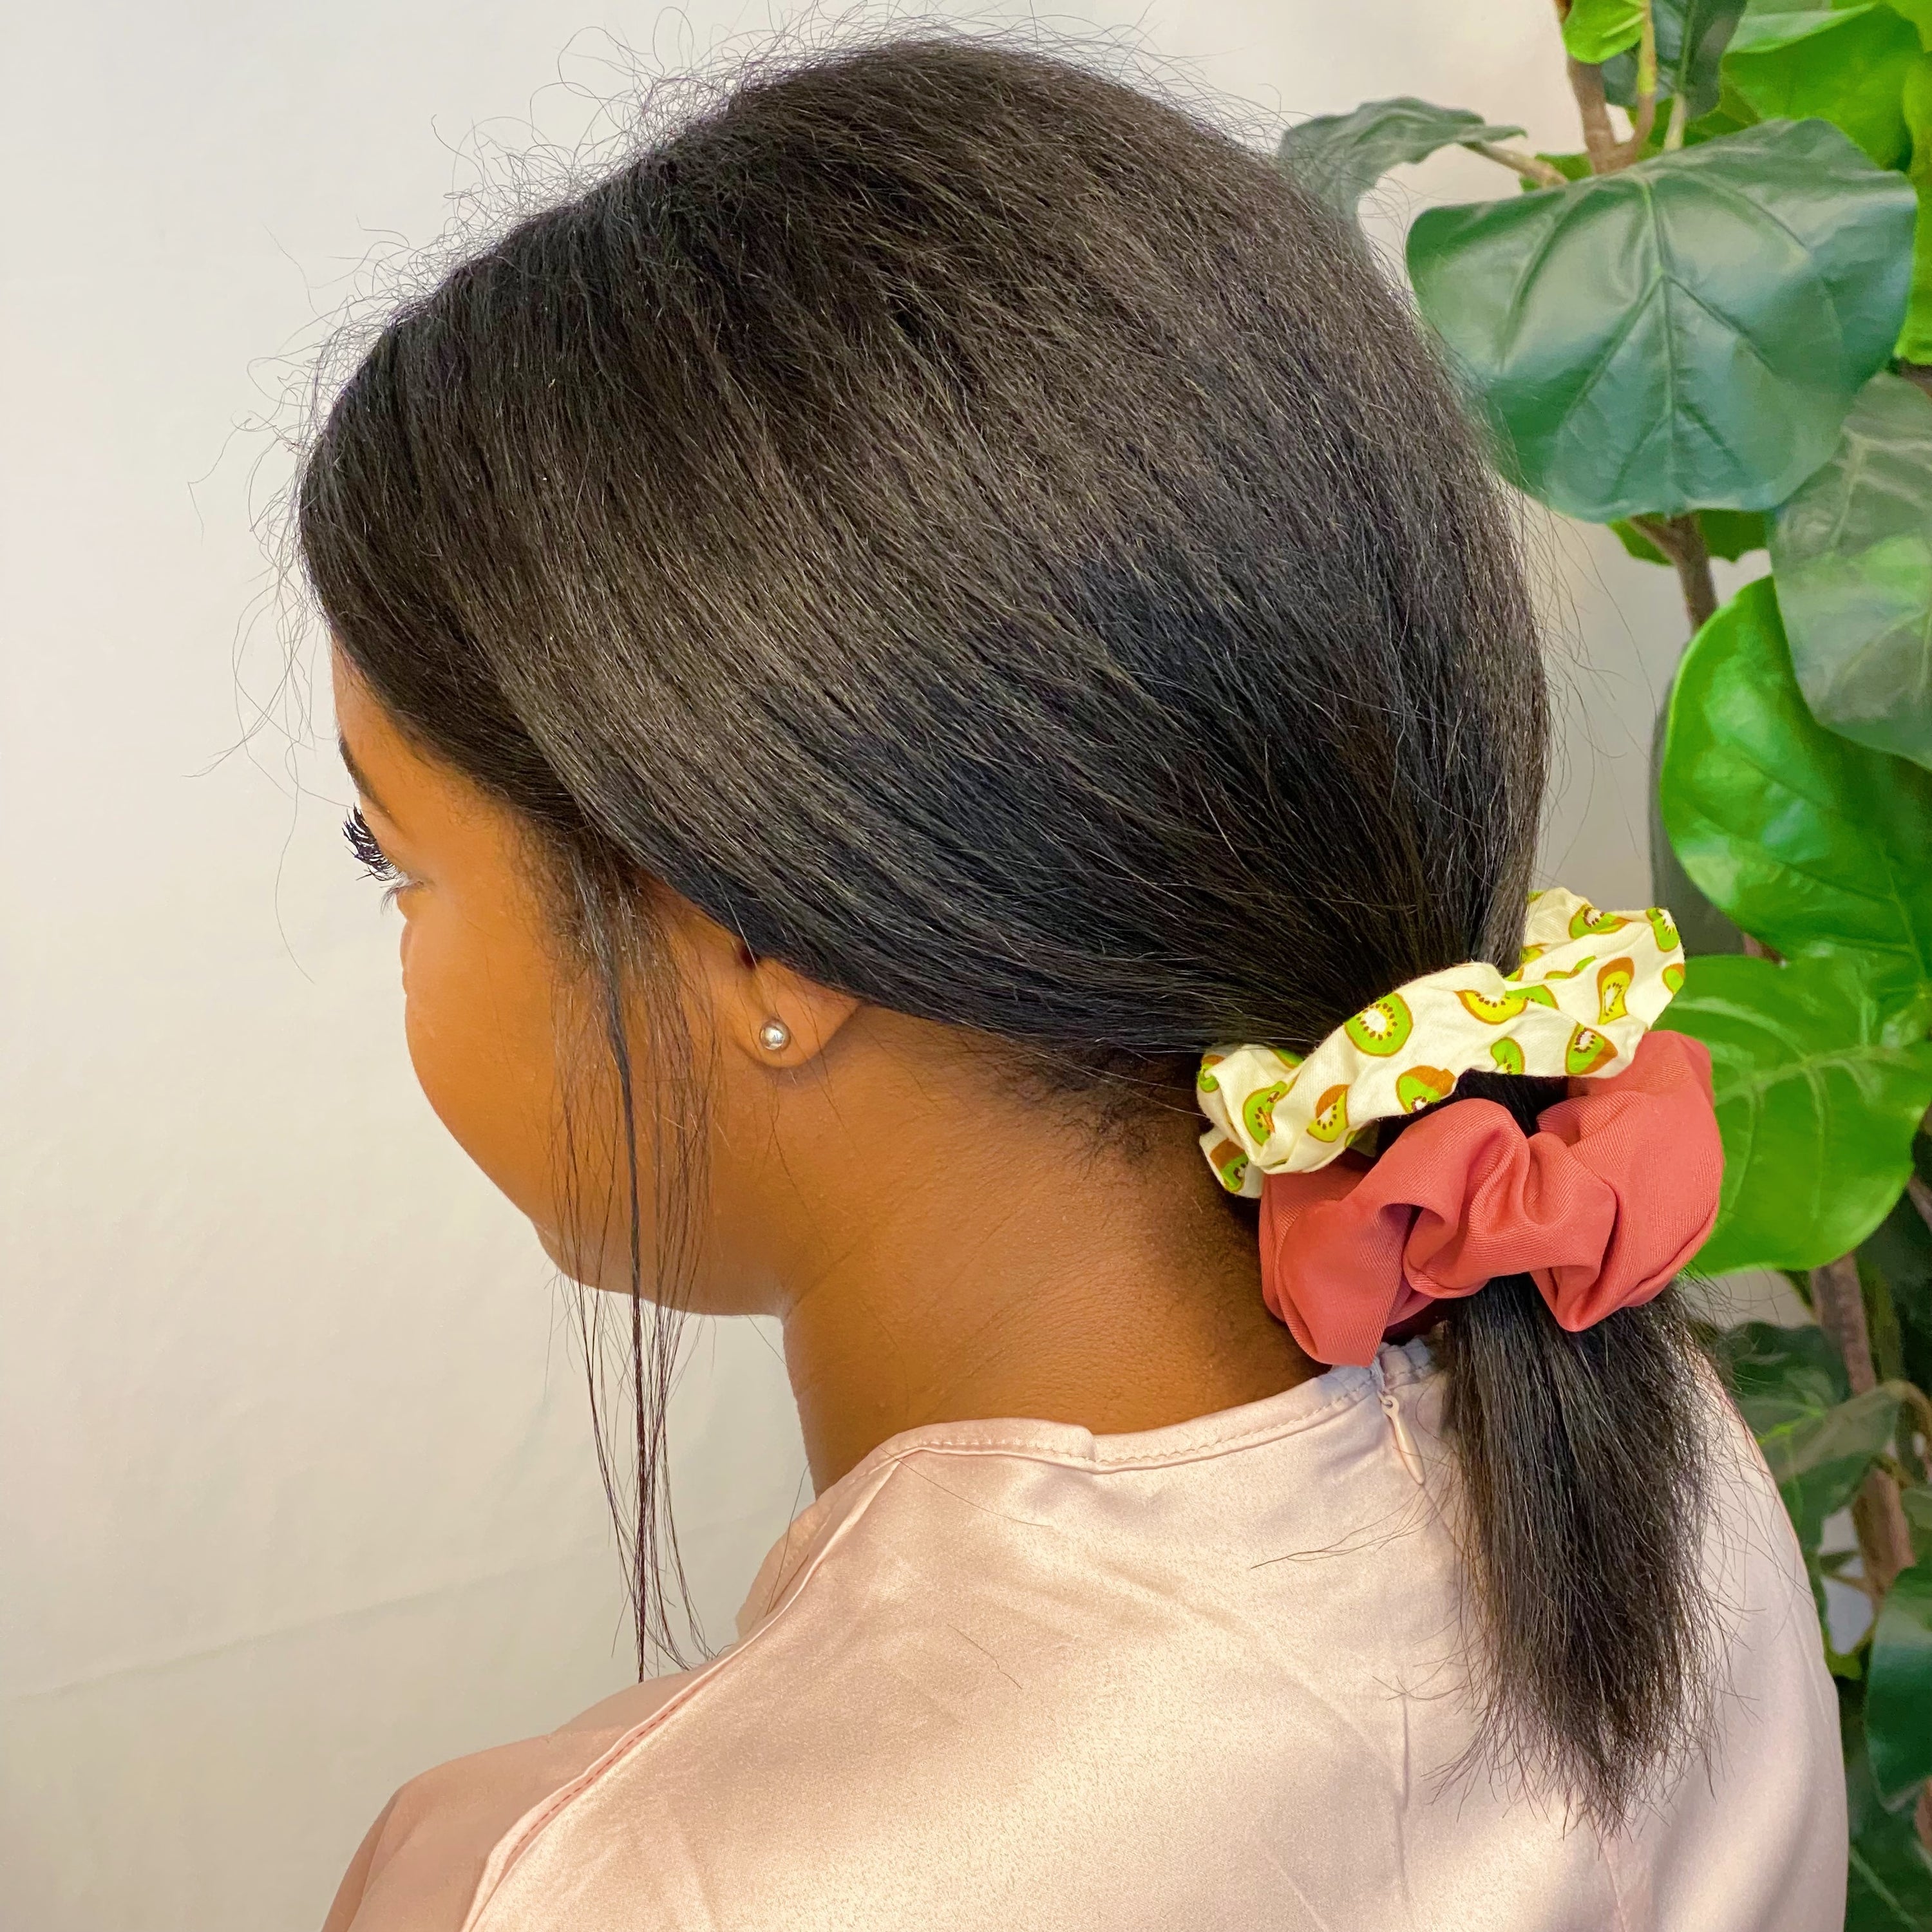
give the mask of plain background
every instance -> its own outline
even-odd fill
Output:
[[[0,1466],[5,1535],[0,1593],[0,1924],[16,1932],[262,1932],[316,1924],[360,1833],[396,1783],[441,1759],[549,1726],[626,1679],[629,1645],[566,1297],[524,1226],[446,1140],[414,1089],[402,1048],[392,922],[340,845],[345,788],[300,661],[282,683],[288,607],[275,598],[276,504],[316,344],[376,265],[436,238],[482,173],[502,183],[508,155],[578,140],[631,72],[676,74],[802,16],[570,0],[254,0],[254,4],[10,1],[0,128],[8,185],[0,463],[5,854]],[[1538,146],[1577,144],[1546,0],[1160,0],[1142,9],[1094,4],[1047,30],[1124,32],[1190,84],[1238,96],[1253,127],[1410,92],[1527,124]],[[1683,627],[1670,578],[1628,561],[1604,535],[1545,525],[1540,544],[1566,736],[1544,873],[1612,905],[1644,902],[1644,745]],[[697,1330],[673,1420],[680,1521],[701,1607],[720,1641],[762,1551],[809,1492],[773,1334],[746,1322]],[[1420,201],[1505,194],[1509,178],[1457,154],[1392,182],[1376,222],[1388,241]],[[818,43],[878,15],[805,19]]]

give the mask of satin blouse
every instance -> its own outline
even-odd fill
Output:
[[[1418,1340],[1251,1405],[1146,1432],[1106,1436],[1046,1421],[1001,1420],[917,1428],[885,1442],[804,1510],[764,1562],[730,1645],[706,1666],[624,1691],[555,1732],[443,1766],[400,1790],[356,1852],[325,1932],[1836,1932],[1845,1907],[1846,1823],[1835,1700],[1796,1544],[1754,1443],[1714,1390],[1712,1423],[1723,1444],[1708,1561],[1729,1644],[1718,1719],[1707,1752],[1621,1832],[1606,1837],[1467,1760],[1476,1726],[1467,1690],[1460,1565],[1442,1508],[1452,1470],[1441,1432],[1442,1378]]]

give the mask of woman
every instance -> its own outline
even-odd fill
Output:
[[[1701,1050],[1651,1028],[1682,972],[1670,922],[1526,893],[1544,769],[1545,698],[1530,615],[1499,504],[1442,378],[1348,232],[1222,134],[1102,78],[1032,55],[930,42],[890,44],[745,85],[719,110],[468,261],[389,325],[336,404],[300,482],[301,546],[334,638],[339,726],[360,801],[351,842],[400,900],[411,1056],[439,1115],[579,1282],[670,1307],[779,1316],[818,1494],[764,1566],[731,1646],[701,1670],[639,1684],[551,1734],[434,1771],[397,1794],[345,1877],[330,1932],[590,1928],[1826,1928],[1842,1915],[1845,1850],[1833,1699],[1796,1548],[1761,1462],[1697,1357],[1671,1280],[1710,1227],[1720,1163]]]

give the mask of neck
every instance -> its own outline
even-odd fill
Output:
[[[858,1165],[854,1198],[828,1198],[834,1174],[809,1176],[815,1228],[838,1231],[836,1245],[814,1241],[806,1264],[785,1270],[785,1353],[816,1488],[821,1492],[891,1436],[926,1424],[1004,1417],[1063,1421],[1104,1435],[1155,1428],[1262,1399],[1320,1372],[1262,1304],[1254,1233],[1222,1198],[1197,1150],[1198,1124],[1180,1114],[1156,1126],[1132,1156],[1087,1163],[1069,1151],[1067,1124],[1035,1106],[969,1132],[955,1104],[928,1136],[900,1132],[891,1158]]]

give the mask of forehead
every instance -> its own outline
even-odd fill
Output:
[[[331,670],[338,741],[345,764],[362,800],[394,825],[418,836],[460,830],[501,836],[508,828],[496,822],[508,814],[460,773],[416,745],[392,716],[339,647],[332,647]]]

